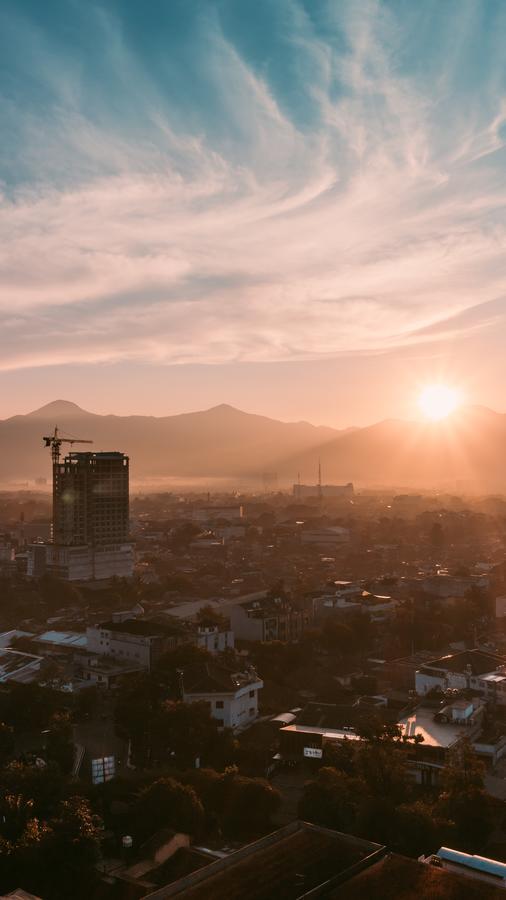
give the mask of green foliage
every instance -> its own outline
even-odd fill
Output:
[[[55,713],[50,721],[49,730],[46,747],[46,755],[47,759],[56,763],[59,767],[63,774],[69,774],[72,769],[74,755],[73,732],[70,716],[68,713]]]
[[[33,815],[33,802],[21,795],[9,794],[3,797],[0,808],[0,882],[4,890],[11,890],[21,884],[27,889],[49,900],[66,900],[70,897],[80,900],[88,897],[97,877],[95,866],[100,847],[101,823],[92,813],[86,800],[80,797],[73,797],[60,803],[56,815],[47,822],[42,822]]]
[[[299,805],[299,817],[316,823],[323,826],[346,832],[353,831],[357,819],[360,806],[360,799],[363,792],[363,784],[343,772],[331,767],[321,767],[314,780],[308,782],[305,786],[304,793]]]
[[[279,791],[263,778],[250,778],[239,774],[236,766],[230,766],[221,775],[212,770],[197,770],[186,774],[185,781],[194,786],[201,799],[204,806],[209,827],[216,826],[223,833],[230,837],[255,837],[272,829],[272,817],[279,808],[281,797]]]
[[[14,749],[15,743],[14,739],[13,728],[3,722],[0,722],[0,766],[4,765],[11,759]]]
[[[156,781],[141,792],[133,808],[132,829],[137,839],[142,842],[162,828],[168,828],[186,833],[196,837],[201,834],[204,820],[204,810],[202,804],[191,786],[184,785],[171,778],[164,778]]]
[[[442,773],[442,785],[443,789],[438,802],[438,811],[440,815],[454,824],[457,842],[466,848],[473,847],[484,839],[492,829],[494,820],[491,799],[484,789],[484,766],[476,755],[471,743],[467,738],[463,738],[451,749],[448,761]]]
[[[31,732],[47,728],[53,715],[63,709],[63,702],[62,695],[51,689],[34,684],[19,684],[13,683],[9,685],[9,690],[0,694],[0,720],[12,727],[15,733]]]
[[[452,750],[447,764],[442,773],[442,789],[438,797],[432,800],[419,800],[414,784],[409,777],[403,742],[395,728],[376,729],[371,724],[364,742],[333,751],[326,759],[342,767],[327,766],[320,769],[314,779],[306,783],[299,807],[300,816],[316,823],[351,832],[385,844],[398,852],[413,856],[433,851],[444,842],[476,853],[491,829],[494,819],[491,800],[483,788],[484,769],[468,739],[461,740]]]

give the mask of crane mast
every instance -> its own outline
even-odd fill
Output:
[[[57,514],[57,500],[58,494],[59,472],[60,449],[63,443],[70,444],[71,446],[75,443],[86,443],[90,444],[94,442],[88,439],[82,439],[71,437],[62,437],[59,432],[58,426],[55,426],[53,434],[42,437],[46,447],[51,448],[52,468],[52,484],[53,506],[52,522],[53,542],[55,539],[55,533]]]
[[[43,439],[47,448],[51,447],[51,452],[53,467],[59,463],[60,454],[60,450],[62,443],[67,443],[71,445],[75,443],[86,443],[90,444],[94,442],[88,439],[72,438],[61,437],[57,426],[55,426],[54,433],[48,436],[44,436]]]

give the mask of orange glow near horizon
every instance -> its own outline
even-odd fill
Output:
[[[421,392],[418,399],[418,403],[421,411],[426,419],[433,421],[440,421],[453,413],[459,406],[461,402],[461,397],[459,392],[453,387],[443,384],[433,384],[425,387]]]

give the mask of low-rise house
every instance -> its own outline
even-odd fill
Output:
[[[311,611],[307,609],[300,609],[291,601],[281,597],[264,596],[229,607],[227,611],[230,617],[231,628],[236,640],[268,642],[277,640],[285,642],[298,640],[312,618]]]
[[[472,742],[475,750],[482,759],[493,764],[506,752],[506,738],[500,737],[490,741],[482,741],[482,734],[485,706],[479,697],[468,699],[458,699],[444,705],[422,705],[403,713],[384,705],[382,697],[372,697],[368,703],[362,702],[362,698],[353,705],[346,706],[312,703],[305,707],[295,720],[279,729],[279,760],[289,762],[301,761],[305,759],[322,760],[326,749],[346,741],[362,741],[363,728],[371,721],[371,712],[385,724],[397,724],[404,739],[399,745],[407,755],[412,776],[417,783],[429,786],[437,783],[440,771],[446,763],[448,751],[465,736]]]
[[[142,671],[143,667],[139,664],[101,655],[85,653],[75,654],[74,660],[75,676],[78,681],[73,683],[74,689],[90,685],[96,685],[105,689],[112,689],[127,676]]]
[[[319,546],[338,546],[349,542],[350,538],[350,533],[349,529],[339,526],[329,526],[329,527],[314,529],[305,529],[301,531],[301,544],[313,544]]]
[[[44,662],[43,657],[8,649],[0,649],[0,683],[5,683],[11,681],[22,683],[28,683],[37,680],[42,663]]]
[[[434,689],[447,690],[471,690],[478,693],[486,699],[497,703],[506,705],[506,658],[476,649],[452,653],[425,663],[416,671],[415,680],[416,693],[423,695]]]
[[[192,511],[192,519],[197,522],[206,524],[219,521],[232,522],[242,521],[244,513],[243,506],[238,504],[230,505],[221,505],[221,506],[209,504],[194,508]]]
[[[165,653],[181,645],[195,642],[195,635],[183,624],[174,620],[169,620],[164,625],[141,619],[133,619],[121,622],[110,621],[99,625],[89,626],[86,631],[88,652],[95,654],[112,656],[127,662],[135,663],[144,668],[150,670],[159,658]]]
[[[211,653],[219,653],[234,648],[234,632],[226,627],[222,628],[217,625],[198,625],[196,640],[198,646]]]
[[[183,683],[182,698],[185,703],[204,702],[209,705],[210,713],[223,727],[235,730],[241,730],[251,724],[258,716],[259,691],[263,688],[263,681],[252,667],[242,671],[231,671],[222,666],[209,665],[194,673],[183,673]]]
[[[69,652],[86,648],[87,644],[87,637],[85,633],[52,630],[48,630],[37,636],[33,637],[32,643],[40,648],[40,652],[48,655]]]

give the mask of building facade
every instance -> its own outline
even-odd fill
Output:
[[[231,672],[221,667],[211,666],[205,671],[192,678],[185,676],[182,698],[185,703],[204,702],[208,704],[211,716],[217,720],[222,727],[231,729],[235,731],[241,730],[253,723],[258,716],[258,708],[259,692],[263,686],[263,682],[255,671],[251,668],[243,672]]]
[[[32,545],[28,551],[27,574],[36,578],[46,571],[65,580],[74,581],[104,580],[114,577],[132,577],[134,564],[133,547],[129,539],[129,459],[124,453],[112,452],[70,452],[63,461],[53,464],[53,520],[52,543]]]

